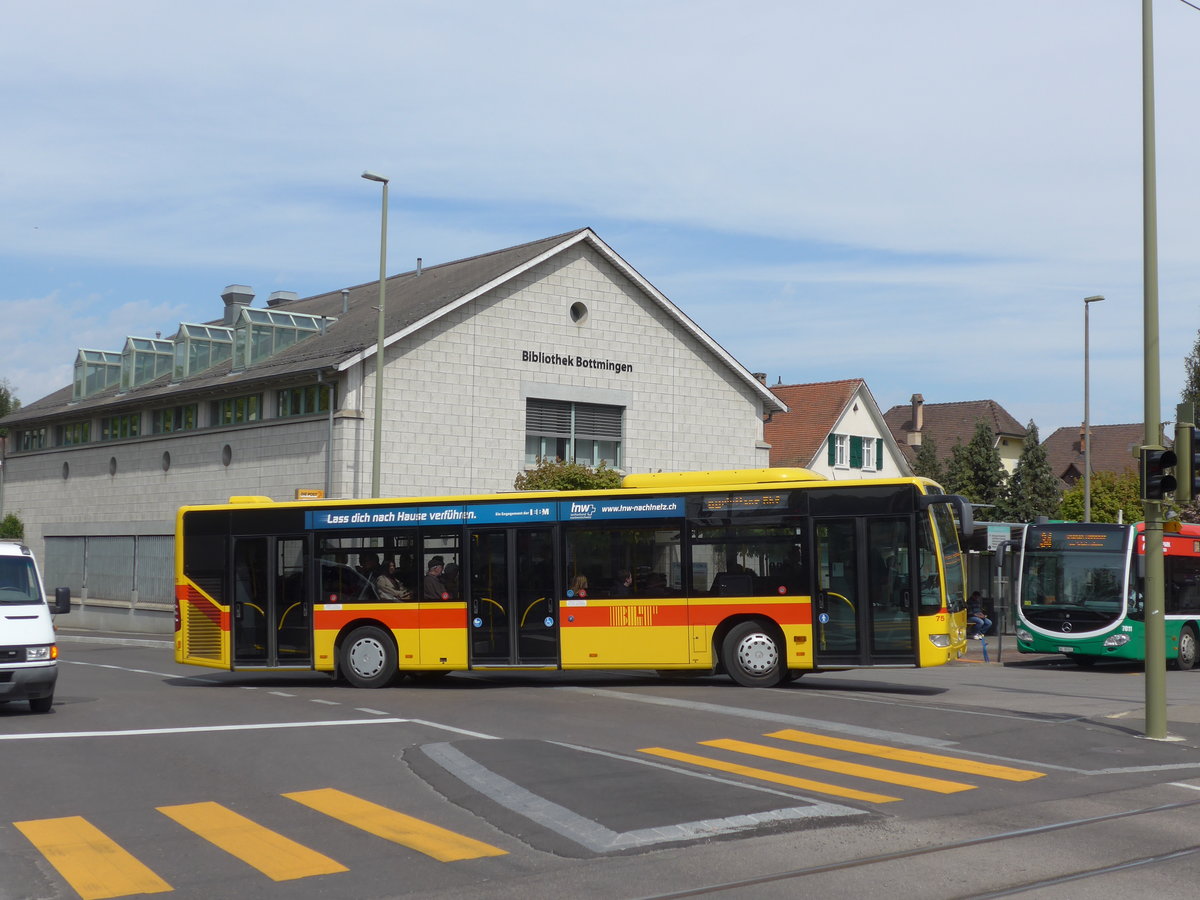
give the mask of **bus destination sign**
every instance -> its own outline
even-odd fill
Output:
[[[1125,545],[1128,529],[1121,527],[1100,527],[1085,524],[1065,526],[1029,526],[1025,547],[1030,550],[1077,550],[1122,551]]]

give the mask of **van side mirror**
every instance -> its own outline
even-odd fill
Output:
[[[52,612],[56,614],[68,614],[71,610],[71,591],[69,587],[59,587],[55,589],[55,603]]]

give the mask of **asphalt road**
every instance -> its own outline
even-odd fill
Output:
[[[1024,897],[1185,896],[1195,891],[1200,857],[1200,672],[1167,673],[1169,742],[1143,738],[1144,678],[1137,666],[1079,669],[1055,657],[982,662],[979,644],[967,660],[933,670],[879,670],[811,675],[780,689],[750,691],[718,677],[667,682],[650,673],[456,675],[374,691],[355,690],[318,675],[239,674],[174,665],[162,639],[63,633],[63,668],[53,712],[37,716],[15,702],[0,707],[0,899],[151,896],[297,898],[471,898],[862,897],[883,892],[891,898]]]

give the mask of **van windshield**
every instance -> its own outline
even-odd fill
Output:
[[[32,560],[23,556],[0,556],[0,606],[39,604],[43,601]]]

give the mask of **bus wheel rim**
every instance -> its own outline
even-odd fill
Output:
[[[363,677],[371,677],[381,671],[385,658],[384,647],[375,639],[362,639],[355,642],[351,648],[350,657],[350,662],[354,672]]]
[[[779,660],[778,649],[774,641],[768,635],[761,633],[755,633],[746,636],[739,644],[737,650],[738,663],[744,671],[756,675],[763,675],[772,671],[777,667]]]

